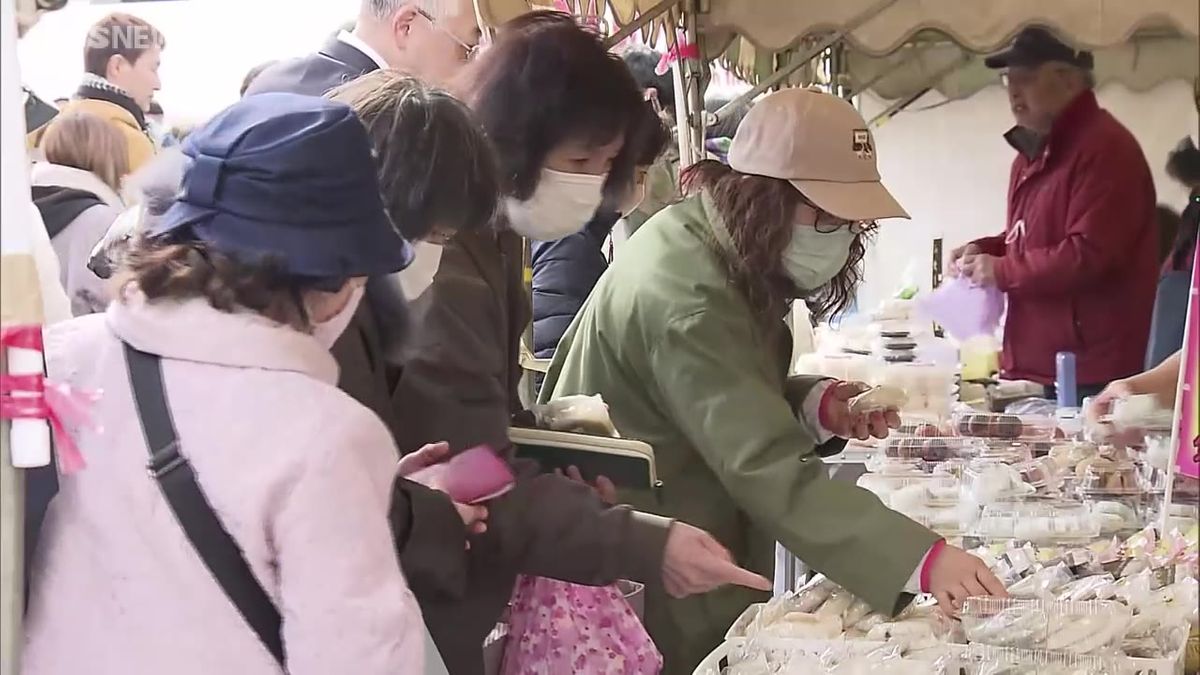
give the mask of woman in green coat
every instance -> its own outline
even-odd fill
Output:
[[[842,310],[853,296],[864,251],[864,235],[878,219],[908,216],[880,183],[872,137],[859,113],[840,98],[793,88],[764,97],[748,114],[733,141],[728,166],[706,161],[684,172],[686,199],[656,215],[632,238],[593,292],[559,346],[542,395],[547,399],[576,394],[602,394],[621,433],[654,446],[662,487],[652,494],[624,495],[640,508],[696,524],[714,534],[747,569],[770,575],[775,540],[883,613],[898,613],[918,590],[934,593],[947,610],[971,595],[1003,594],[1003,587],[978,558],[945,544],[935,533],[884,506],[871,492],[829,479],[820,457],[841,451],[847,437],[885,436],[899,422],[894,413],[857,420],[845,401],[861,386],[813,377],[787,377],[792,342],[783,318],[792,299],[803,297],[819,316]],[[766,598],[759,592],[731,588],[677,601],[660,595],[647,598],[647,622],[670,672],[687,673],[721,641],[723,633],[746,606]]]

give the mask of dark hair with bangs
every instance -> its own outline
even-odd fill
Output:
[[[861,264],[866,252],[866,235],[859,235],[852,241],[848,262],[834,279],[818,289],[798,289],[785,271],[782,254],[791,242],[797,208],[806,200],[788,181],[738,172],[716,160],[704,160],[684,170],[681,176],[682,189],[689,194],[704,190],[710,196],[733,242],[738,257],[728,256],[725,261],[732,279],[745,296],[753,311],[765,319],[775,319],[784,314],[791,299],[801,294],[816,321],[825,319],[842,311],[851,304],[862,276]]]
[[[462,92],[495,146],[499,156],[504,193],[518,199],[528,199],[535,192],[547,155],[564,142],[575,141],[603,145],[626,133],[637,121],[646,105],[629,70],[619,58],[608,53],[599,35],[578,25],[570,15],[555,11],[529,12],[502,26],[493,45],[469,65],[462,82]],[[632,174],[633,154],[622,152],[610,171],[619,176]]]
[[[642,112],[632,125],[627,133],[627,140],[615,161],[605,183],[605,204],[609,207],[615,207],[634,184],[636,169],[649,167],[655,163],[665,150],[670,139],[670,133],[652,106],[645,102]]]
[[[424,239],[435,226],[449,231],[468,230],[489,225],[496,211],[500,198],[499,175],[493,148],[467,107],[444,91],[427,87],[417,80],[392,70],[379,70],[367,74],[330,92],[328,96],[351,107],[367,129],[377,158],[381,188],[389,214],[399,230],[409,240]]]

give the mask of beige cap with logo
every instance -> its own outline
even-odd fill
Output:
[[[870,221],[887,218],[909,218],[907,213],[881,183],[876,161],[874,140],[864,119],[851,104],[833,95],[807,89],[789,88],[770,94],[753,105],[741,123],[732,142],[728,158],[730,167],[739,172],[787,180],[820,209],[842,219],[858,221]]]

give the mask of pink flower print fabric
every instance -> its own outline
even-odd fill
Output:
[[[617,586],[589,587],[538,577],[521,576],[518,581],[511,603],[509,621],[510,629],[501,670],[502,675],[556,675],[564,673],[599,675],[656,675],[662,671],[662,657],[639,619]]]

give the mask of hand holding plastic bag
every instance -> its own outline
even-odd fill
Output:
[[[1004,311],[1004,294],[994,287],[980,286],[963,277],[956,277],[947,280],[939,287],[919,301],[919,309],[922,314],[941,325],[949,335],[960,343],[978,336],[995,334]]]

